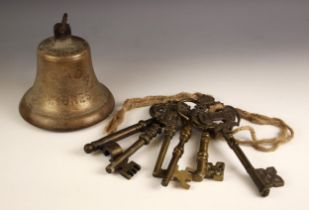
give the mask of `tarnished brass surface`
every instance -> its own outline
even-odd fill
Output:
[[[141,121],[136,124],[135,124],[124,129],[118,131],[98,140],[97,140],[85,145],[84,147],[84,151],[87,153],[91,153],[100,150],[104,146],[106,142],[110,142],[110,141],[114,142],[119,141],[127,137],[144,130],[146,128],[152,123],[153,123],[154,119],[149,119],[145,121]]]
[[[124,177],[128,179],[131,179],[141,168],[141,166],[135,162],[133,161],[129,161],[129,159],[127,157],[125,160],[121,161],[121,163],[117,165],[114,169],[116,171]],[[116,159],[124,154],[124,152],[120,145],[114,141],[109,141],[102,146],[101,150],[105,156],[109,156],[111,157],[110,162],[112,162]]]
[[[166,176],[162,179],[161,185],[163,186],[167,186],[174,176],[174,173],[178,171],[177,169],[178,167],[178,162],[182,156],[184,152],[184,147],[185,145],[189,140],[192,134],[192,125],[190,124],[186,124],[182,129],[180,135],[179,140],[180,138],[179,142],[173,151],[173,155],[171,160],[169,163]]]
[[[113,96],[106,86],[100,83],[97,79],[94,72],[91,61],[90,47],[86,41],[80,37],[72,36],[70,27],[66,22],[67,16],[64,14],[63,22],[55,25],[54,29],[55,35],[41,42],[38,47],[37,52],[37,73],[35,81],[32,87],[26,92],[21,101],[20,106],[20,112],[25,120],[38,127],[50,130],[65,131],[74,130],[90,126],[106,118],[112,112],[114,105],[114,100]]]
[[[210,141],[210,137],[208,133],[209,132],[202,132],[200,141],[200,145],[199,150],[197,154],[196,161],[197,164],[196,169],[192,174],[193,178],[191,178],[195,181],[202,181],[205,177],[207,172],[208,172],[207,168],[208,160],[208,146]]]
[[[162,137],[162,143],[160,151],[153,171],[153,176],[163,178],[165,173],[166,175],[166,170],[162,169],[162,166],[171,141],[175,134],[182,119],[179,113],[185,114],[189,112],[190,108],[190,107],[185,104],[181,103],[176,103],[170,102],[167,106],[163,104],[157,104],[152,106],[150,110],[151,115],[159,120],[164,126]]]
[[[132,178],[141,168],[138,164],[131,160],[129,160],[134,153],[143,146],[148,144],[157,136],[162,132],[161,137],[162,145],[153,172],[154,177],[162,178],[161,184],[166,187],[170,181],[176,181],[181,188],[190,189],[189,181],[199,182],[205,179],[209,179],[221,182],[224,178],[225,163],[221,162],[212,163],[208,161],[208,147],[211,140],[215,137],[222,136],[236,155],[242,164],[259,191],[261,196],[268,196],[271,187],[279,187],[284,185],[284,181],[277,173],[275,167],[269,167],[265,169],[261,168],[255,169],[232,135],[234,127],[239,125],[241,119],[236,109],[230,106],[225,105],[220,102],[216,102],[212,96],[206,95],[201,95],[197,100],[183,101],[169,101],[165,103],[159,103],[151,106],[150,111],[151,119],[143,121],[100,139],[85,145],[84,149],[87,154],[96,151],[101,150],[103,154],[111,156],[110,163],[106,168],[107,173],[118,173],[128,179]],[[181,170],[178,163],[184,152],[185,144],[190,140],[193,131],[197,131],[201,133],[199,148],[196,155],[196,168],[188,167],[184,170]],[[180,131],[179,142],[175,147],[173,151],[172,157],[166,170],[162,166],[170,143],[177,131]],[[135,142],[124,151],[117,142],[138,132],[143,132]],[[192,102],[196,105],[191,108],[186,102]]]
[[[134,142],[131,146],[120,155],[118,156],[113,160],[111,162],[106,168],[106,171],[109,173],[115,172],[120,165],[131,156],[139,149],[143,146],[146,145],[148,145],[153,139],[155,137],[161,132],[161,126],[157,123],[153,123],[148,129],[139,136],[138,140]]]

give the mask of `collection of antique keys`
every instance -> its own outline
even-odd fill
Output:
[[[238,126],[240,122],[240,117],[236,109],[230,106],[226,106],[221,103],[216,101],[212,96],[204,95],[197,100],[183,101],[170,101],[166,103],[162,103],[151,106],[150,111],[151,119],[145,120],[95,141],[85,145],[84,149],[86,153],[98,151],[103,152],[103,154],[110,157],[110,163],[106,168],[107,173],[118,173],[129,179],[137,173],[141,168],[136,162],[128,160],[136,151],[145,145],[149,144],[154,138],[160,134],[162,139],[162,145],[152,175],[162,179],[161,185],[167,186],[171,180],[177,181],[181,187],[187,189],[191,186],[187,182],[192,181],[199,182],[206,178],[218,181],[222,181],[224,176],[224,170],[225,166],[223,162],[218,162],[215,164],[208,162],[208,147],[210,140],[215,138],[219,135],[223,137],[239,159],[256,186],[261,196],[268,196],[271,187],[278,187],[284,185],[284,181],[277,173],[274,167],[255,169],[235,140],[232,134],[233,127]],[[196,158],[196,169],[188,168],[184,170],[179,170],[178,163],[184,152],[184,146],[190,139],[193,129],[201,132],[199,148]],[[179,129],[180,134],[179,141],[173,151],[172,157],[168,165],[167,169],[162,169],[162,165],[169,147],[170,142]],[[139,138],[128,148],[125,150],[116,142],[141,131]],[[194,108],[190,107],[187,102],[194,102]]]

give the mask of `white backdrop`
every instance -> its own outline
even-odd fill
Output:
[[[0,11],[1,34],[0,39],[0,111],[1,138],[0,143],[0,209],[6,210],[105,209],[238,209],[308,209],[309,171],[307,167],[308,157],[308,95],[309,9],[309,1],[223,1],[118,1],[56,2],[30,1],[19,3],[12,1],[2,4]],[[103,136],[103,129],[107,121],[80,131],[65,133],[50,132],[33,127],[22,119],[18,112],[18,103],[24,93],[34,82],[36,63],[35,48],[41,40],[51,35],[53,24],[59,20],[63,12],[68,12],[73,33],[88,40],[92,48],[93,63],[97,76],[114,94],[118,106],[127,98],[161,94],[165,95],[174,94],[182,91],[210,93],[226,104],[252,111],[282,118],[295,129],[295,139],[271,153],[261,153],[247,147],[243,148],[255,167],[275,166],[286,182],[285,187],[272,189],[268,198],[261,198],[245,171],[233,153],[223,141],[212,142],[210,146],[210,160],[226,162],[225,180],[221,182],[206,180],[200,183],[192,183],[189,191],[176,188],[172,182],[167,188],[160,186],[160,180],[151,176],[160,145],[158,140],[140,150],[132,159],[141,164],[142,170],[129,181],[118,175],[108,175],[105,170],[108,160],[100,155],[86,155],[82,149],[84,144]],[[193,162],[198,138],[196,136],[185,148],[186,152],[179,164],[184,168]],[[123,127],[149,117],[146,109],[139,109],[128,114]],[[258,129],[259,138],[275,134],[275,129],[266,127]]]

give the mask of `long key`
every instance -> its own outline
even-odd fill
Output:
[[[278,176],[274,167],[270,167],[266,169],[255,169],[250,162],[244,153],[241,149],[236,141],[231,134],[227,134],[223,132],[222,131],[223,136],[230,147],[234,152],[244,167],[259,191],[260,195],[264,197],[268,195],[271,187],[276,187],[283,186],[284,182],[282,178]]]
[[[192,179],[195,181],[202,181],[205,177],[207,172],[208,154],[208,146],[210,141],[210,137],[208,132],[202,132],[201,138],[200,141],[200,145],[196,160],[197,164],[196,169],[193,173],[192,175]]]
[[[87,153],[91,153],[100,149],[106,142],[111,141],[115,141],[115,142],[125,138],[139,132],[144,130],[146,128],[152,123],[154,122],[154,118],[143,121],[139,121],[138,123],[123,129],[111,134],[104,137],[100,139],[87,144],[84,147],[84,151]]]
[[[179,144],[175,147],[173,152],[173,156],[168,166],[166,177],[164,177],[161,183],[163,186],[167,186],[172,178],[174,177],[174,174],[177,167],[177,164],[179,160],[183,154],[184,150],[184,146],[186,142],[187,143],[190,138],[192,134],[192,125],[190,124],[186,124],[181,131]]]
[[[172,125],[172,126],[165,127],[163,133],[163,138],[161,147],[155,166],[153,172],[153,176],[156,177],[163,177],[163,174],[167,171],[162,169],[162,165],[164,160],[170,143],[172,139],[176,132],[176,125]]]
[[[141,134],[138,140],[126,150],[121,154],[118,156],[113,160],[111,162],[106,168],[106,171],[109,173],[113,173],[120,164],[131,156],[139,149],[144,145],[145,145],[149,144],[152,139],[161,132],[161,126],[158,124],[157,123],[153,123],[143,134]]]

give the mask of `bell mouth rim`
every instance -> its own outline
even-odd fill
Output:
[[[107,92],[107,98],[106,102],[94,110],[78,116],[77,117],[65,118],[50,116],[40,114],[31,112],[28,106],[25,102],[24,98],[26,94],[24,96],[21,101],[19,105],[19,111],[23,119],[36,127],[47,130],[52,131],[61,132],[65,132],[74,131],[89,127],[98,123],[104,120],[111,114],[113,110],[115,105],[115,101],[113,96],[107,87],[100,83]]]

